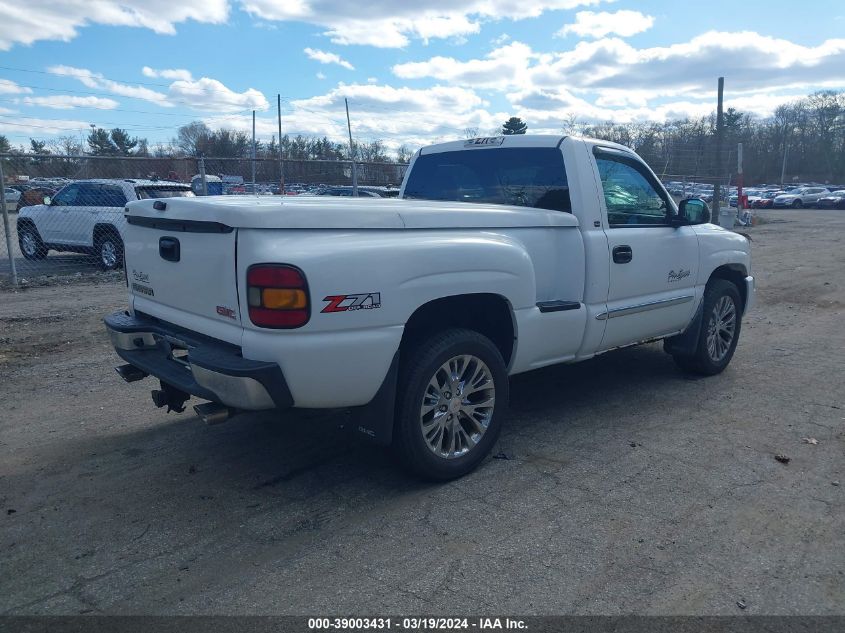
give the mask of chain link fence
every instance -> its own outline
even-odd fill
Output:
[[[102,276],[119,279],[122,254],[123,209],[128,202],[140,199],[202,195],[314,196],[318,195],[351,196],[353,192],[352,163],[348,161],[213,158],[104,157],[8,154],[0,156],[3,186],[3,235],[0,241],[0,287],[48,283],[73,277]],[[355,163],[360,197],[389,197],[397,195],[407,164],[386,163]]]
[[[108,157],[7,154],[0,156],[6,210],[0,242],[0,288],[18,285],[36,285],[80,277],[121,280],[123,210],[127,202],[139,199],[199,195],[248,195],[271,196],[321,195],[352,196],[353,172],[350,161],[229,158]],[[729,204],[731,177],[697,169],[687,174],[666,174],[663,157],[645,156],[676,201],[686,197],[702,197],[712,206],[713,222],[732,227],[738,213]],[[395,197],[408,166],[404,163],[356,163],[359,196]],[[722,192],[722,203],[717,206],[712,199],[716,183]]]

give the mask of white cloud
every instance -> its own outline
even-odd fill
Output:
[[[154,78],[160,78],[172,80],[177,80],[192,81],[193,79],[191,72],[185,69],[154,69],[147,66],[142,67],[142,74],[147,77]]]
[[[590,123],[612,121],[617,123],[638,122],[661,122],[689,117],[701,117],[712,113],[715,108],[714,100],[695,100],[682,98],[656,103],[631,103],[613,107],[600,104],[598,100],[592,100],[579,97],[564,89],[540,90],[509,95],[516,115],[529,122],[533,131],[538,133],[541,128],[555,133],[559,131],[562,123],[572,114],[582,123]],[[807,93],[790,93],[777,95],[760,93],[725,99],[725,108],[731,107],[760,116],[770,116],[777,106],[805,97]]]
[[[239,92],[233,91],[218,80],[206,77],[194,80],[189,71],[181,69],[159,71],[146,67],[141,71],[149,77],[151,72],[163,78],[186,77],[172,82],[165,93],[142,86],[133,86],[114,81],[87,69],[59,65],[48,68],[48,72],[75,78],[88,87],[109,92],[123,96],[145,100],[163,107],[172,107],[176,105],[186,105],[198,110],[213,112],[225,112],[249,109],[263,110],[268,108],[269,104],[262,92],[252,88]]]
[[[449,57],[433,57],[427,60],[394,65],[393,74],[404,79],[431,78],[457,86],[473,89],[509,90],[507,97],[513,109],[524,113],[527,120],[561,120],[567,113],[594,120],[662,120],[672,116],[696,116],[714,110],[716,76],[726,76],[728,99],[745,111],[765,116],[777,105],[797,94],[821,88],[845,88],[845,39],[829,40],[813,47],[748,32],[736,33],[709,32],[693,38],[687,42],[666,47],[637,48],[618,38],[607,38],[580,42],[570,49],[552,53],[534,51],[525,43],[511,42],[495,49],[483,58],[459,60]]]
[[[173,104],[168,103],[166,94],[141,86],[133,86],[114,81],[106,78],[101,74],[86,69],[62,65],[48,67],[47,71],[54,74],[68,76],[76,79],[89,88],[107,91],[122,96],[140,99],[154,103],[161,106],[169,107]]]
[[[319,62],[322,64],[337,64],[349,70],[354,70],[354,66],[349,62],[343,59],[338,54],[327,52],[321,50],[309,48],[305,48],[304,51],[307,56],[311,59]]]
[[[364,141],[380,139],[392,150],[402,144],[419,145],[438,140],[461,138],[465,128],[471,127],[490,132],[498,128],[507,117],[502,113],[490,113],[483,99],[472,91],[464,88],[438,86],[422,89],[363,84],[341,84],[325,94],[290,102],[290,111],[282,115],[283,132],[287,134],[324,135],[337,142],[346,142],[347,137],[344,98],[348,98],[354,138]],[[211,127],[223,126],[247,132],[251,131],[251,117],[246,115],[228,115],[208,118],[204,121]],[[257,136],[265,139],[276,133],[276,117],[258,117],[256,121]]]
[[[321,80],[327,79],[325,74],[321,72],[317,72],[316,75],[317,78]]]
[[[7,50],[17,43],[30,44],[39,40],[56,40],[69,41],[77,36],[79,28],[91,24],[98,24],[146,28],[161,34],[174,34],[176,24],[189,20],[207,23],[224,23],[229,17],[229,0],[103,0],[28,0],[24,3],[0,2],[0,24],[4,25],[0,33],[0,50]]]
[[[584,37],[601,38],[611,34],[623,37],[629,37],[647,30],[651,28],[655,19],[638,11],[626,10],[621,10],[614,12],[601,12],[581,11],[577,13],[575,23],[566,25],[555,34],[562,37],[572,33]]]
[[[199,110],[216,111],[234,111],[247,109],[264,110],[268,108],[269,104],[262,92],[251,88],[239,93],[232,90],[219,81],[211,78],[204,77],[197,80],[191,81],[178,80],[172,83],[169,88],[168,97],[174,101],[184,104]]]
[[[36,106],[40,106],[55,109],[90,108],[101,109],[115,109],[119,104],[116,100],[91,96],[53,95],[55,96],[25,97],[22,101],[25,105]]]
[[[247,12],[263,20],[307,22],[326,29],[325,33],[335,44],[362,44],[385,48],[404,47],[413,38],[424,40],[452,38],[478,33],[482,22],[503,19],[517,20],[539,16],[545,12],[598,4],[603,0],[430,0],[426,2],[413,2],[390,0],[373,0],[363,3],[356,3],[345,0],[242,0],[242,5]]]
[[[707,32],[682,43],[669,46],[638,49],[617,38],[603,39],[592,42],[580,42],[572,50],[557,54],[552,62],[532,69],[532,84],[546,88],[562,85],[584,89],[649,90],[656,94],[675,94],[697,90],[713,93],[717,76],[725,76],[730,91],[749,92],[769,88],[781,90],[799,87],[810,87],[832,81],[845,86],[845,39],[830,39],[817,46],[803,46],[784,39],[770,37],[751,32]]]
[[[27,94],[32,93],[32,89],[27,87],[18,85],[16,82],[6,79],[0,79],[0,94]]]
[[[9,120],[0,119],[0,133],[7,133],[17,135],[31,135],[35,137],[42,137],[48,134],[56,134],[65,132],[76,131],[89,130],[89,123],[76,120],[42,119],[37,118],[20,118],[13,121]]]
[[[478,59],[462,62],[450,57],[434,57],[426,61],[397,64],[392,69],[394,74],[402,79],[434,78],[451,83],[479,88],[505,88],[519,85],[526,77],[532,62],[540,56],[533,53],[529,46],[520,42],[512,42],[494,50],[483,59]]]

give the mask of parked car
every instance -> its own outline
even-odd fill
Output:
[[[21,196],[21,191],[15,188],[9,187],[4,187],[4,194],[8,210],[16,210],[17,208],[18,202]]]
[[[774,199],[778,196],[787,193],[784,191],[767,191],[762,193],[759,197],[755,199],[751,205],[752,208],[773,208]]]
[[[747,197],[747,203],[745,208],[751,208],[756,200],[761,199],[761,192],[755,189],[747,189],[742,192]],[[729,198],[729,206],[736,208],[738,204],[738,192],[734,191]]]
[[[392,445],[405,466],[425,478],[443,480],[465,475],[482,461],[494,445],[504,422],[510,376],[557,363],[577,362],[617,348],[660,339],[681,368],[705,375],[718,374],[729,364],[740,335],[741,319],[755,300],[748,239],[709,223],[710,210],[702,200],[684,200],[677,207],[649,167],[632,150],[609,142],[557,136],[517,135],[450,142],[423,148],[411,160],[399,199],[290,198],[283,212],[270,212],[261,198],[176,198],[157,208],[149,200],[128,203],[125,259],[129,270],[129,307],[106,317],[106,327],[122,364],[117,371],[129,383],[152,375],[161,381],[153,393],[154,404],[181,412],[191,395],[210,401],[195,408],[206,421],[223,422],[233,411],[302,408],[352,408],[349,427],[369,440]]]
[[[57,190],[53,188],[37,185],[39,186],[27,186],[25,190],[23,190],[17,204],[17,209],[19,210],[25,207],[36,205],[43,204],[45,199],[54,195]]]
[[[845,209],[845,190],[838,190],[831,193],[831,194],[818,199],[817,203],[819,208]]]
[[[787,207],[798,208],[814,206],[821,197],[824,197],[830,193],[828,189],[820,187],[803,187],[775,197],[773,202],[773,206],[782,208]]]
[[[330,186],[308,191],[300,195],[307,196],[325,196],[348,197],[353,197],[353,187],[349,186]],[[358,196],[361,197],[375,198],[386,197],[386,191],[381,188],[374,187],[358,186]]]
[[[50,251],[87,253],[95,255],[101,268],[109,270],[122,266],[124,245],[123,238],[126,227],[124,208],[129,201],[194,196],[188,184],[147,180],[102,180],[76,180],[49,197],[43,198],[43,203],[27,207],[21,211],[17,221],[17,227],[20,250],[26,259],[34,260],[43,259]]]

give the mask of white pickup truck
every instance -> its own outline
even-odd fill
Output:
[[[406,466],[426,478],[448,479],[470,472],[490,451],[500,431],[508,398],[508,376],[554,364],[577,362],[616,348],[659,339],[682,369],[712,375],[722,371],[734,355],[742,318],[754,302],[748,240],[709,222],[709,210],[702,200],[684,200],[677,206],[648,167],[630,149],[611,143],[580,138],[524,135],[456,141],[423,148],[413,158],[398,199],[234,197],[180,198],[132,202],[126,209],[125,258],[131,306],[104,319],[115,349],[126,363],[117,370],[129,382],[151,375],[161,380],[153,402],[180,411],[191,394],[211,402],[194,408],[209,423],[238,411],[298,408],[354,408],[356,431],[382,444],[392,444]]]

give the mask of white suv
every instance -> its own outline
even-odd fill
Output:
[[[828,189],[821,187],[803,187],[775,197],[773,203],[773,207],[787,207],[798,208],[816,205],[819,199],[830,194]]]
[[[51,199],[45,197],[45,204],[26,207],[21,210],[17,223],[19,246],[25,258],[31,260],[43,259],[50,250],[65,252],[77,252],[95,255],[102,270],[111,270],[121,266],[123,261],[124,207],[128,202],[143,199],[193,196],[190,185],[166,181],[99,179],[75,181],[65,186]]]

